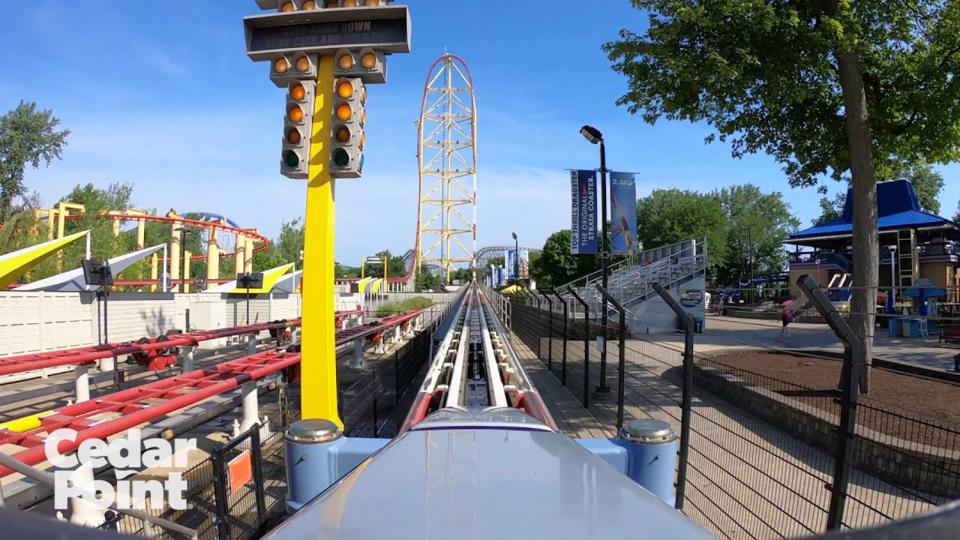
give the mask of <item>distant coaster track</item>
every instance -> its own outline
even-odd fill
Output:
[[[213,228],[222,231],[254,239],[255,243],[253,253],[260,252],[268,248],[271,243],[269,238],[251,229],[247,229],[234,225],[232,221],[225,218],[223,223],[183,217],[184,216],[167,216],[131,214],[125,213],[100,213],[95,216],[99,219],[105,219],[121,221],[137,221],[142,220],[146,222],[167,223],[171,224],[176,223],[190,227],[205,229]],[[77,214],[67,214],[62,217],[68,221],[75,221],[87,216],[83,213]],[[206,254],[191,255],[191,261],[201,261],[206,260]],[[220,252],[221,257],[232,256],[236,253],[224,250]]]

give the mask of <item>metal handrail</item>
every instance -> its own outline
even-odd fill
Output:
[[[121,509],[112,504],[109,509],[170,530],[196,540],[198,536],[196,530],[136,509]],[[52,487],[55,485],[55,479],[53,474],[33,467],[23,463],[7,454],[0,453],[0,464],[18,473]],[[94,493],[78,488],[82,495],[96,498]]]
[[[694,242],[694,256],[706,246],[705,239],[694,240],[692,239],[647,249],[633,256],[608,266],[607,270],[608,276],[612,273],[618,272],[622,267],[632,265],[639,265],[645,255],[649,255],[658,252],[662,253],[665,251],[670,252],[674,246],[682,246],[692,241]],[[577,278],[557,287],[559,289],[567,289],[575,287],[587,287],[591,282],[602,278],[602,270],[597,270],[584,276]],[[662,256],[657,256],[656,262],[667,257]],[[577,284],[583,281],[583,285]]]

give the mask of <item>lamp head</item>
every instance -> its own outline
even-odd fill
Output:
[[[517,234],[514,232],[510,233],[512,234],[512,238],[515,240],[519,239],[518,238]]]
[[[603,136],[601,132],[597,129],[593,127],[588,125],[584,125],[580,130],[581,135],[589,142],[592,144],[597,144],[603,140]]]

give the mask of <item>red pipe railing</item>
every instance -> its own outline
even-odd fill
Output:
[[[51,414],[40,418],[41,427],[21,433],[0,430],[0,445],[11,444],[27,447],[12,456],[26,465],[35,465],[47,460],[42,434],[49,434],[58,429],[69,428],[78,431],[74,441],[63,440],[58,443],[58,450],[63,454],[77,449],[82,442],[89,439],[104,439],[150,421],[177,410],[185,408],[237,387],[245,382],[258,380],[299,363],[301,354],[268,351],[139,386],[80,403],[59,408]],[[106,421],[96,420],[92,417],[107,412],[118,412],[123,415]],[[0,478],[14,471],[0,466]],[[151,400],[163,400],[152,404]]]

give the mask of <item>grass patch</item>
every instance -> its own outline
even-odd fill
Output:
[[[420,296],[416,296],[400,302],[386,304],[380,307],[376,313],[378,317],[384,317],[395,314],[418,309],[423,309],[432,305],[432,299]]]

